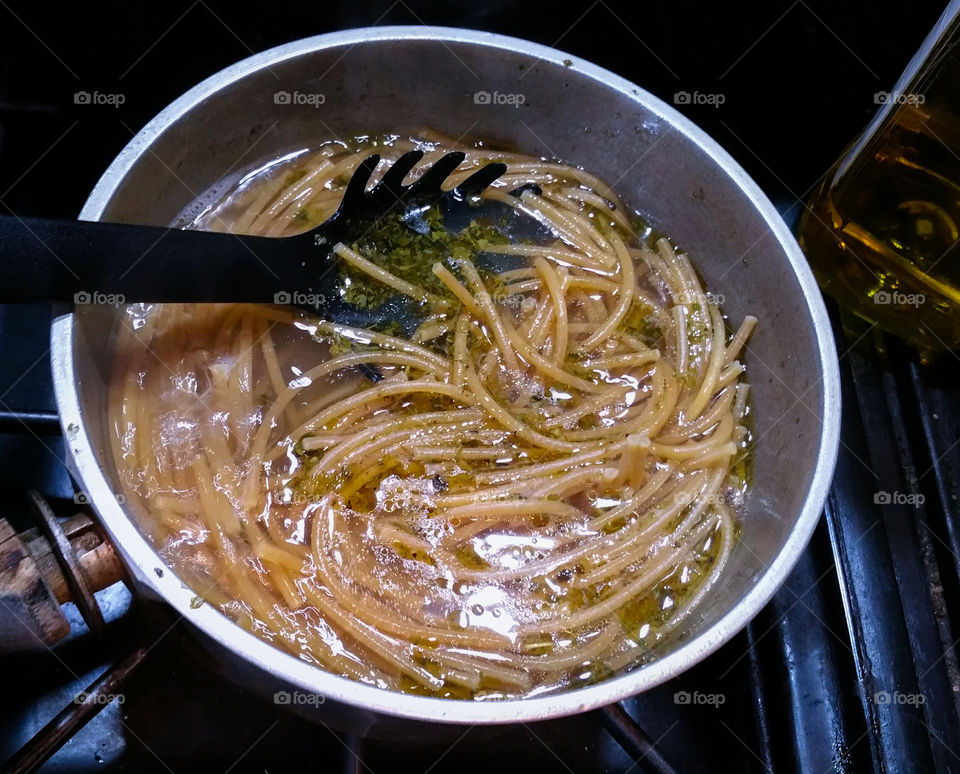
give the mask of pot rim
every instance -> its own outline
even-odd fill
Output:
[[[123,149],[96,184],[78,218],[98,221],[123,178],[165,130],[207,98],[255,72],[319,49],[400,40],[434,41],[441,44],[464,43],[531,55],[534,59],[565,67],[617,91],[651,111],[688,138],[725,171],[761,215],[785,253],[805,297],[816,335],[822,379],[823,413],[817,461],[810,486],[786,542],[746,595],[720,620],[669,653],[630,672],[588,686],[539,697],[485,702],[424,697],[383,689],[338,676],[287,653],[238,626],[209,604],[196,606],[194,594],[163,561],[127,515],[99,465],[81,413],[74,366],[74,322],[72,313],[55,318],[51,330],[51,350],[56,398],[73,469],[128,567],[185,619],[244,660],[297,689],[368,710],[400,717],[449,723],[488,724],[533,721],[579,713],[640,693],[670,680],[724,645],[762,609],[787,577],[811,537],[827,495],[838,453],[840,420],[840,385],[838,361],[830,322],[817,285],[797,242],[767,197],[733,158],[702,130],[669,105],[629,81],[587,61],[561,51],[513,37],[458,28],[419,26],[390,26],[339,31],[299,40],[253,55],[205,79],[162,110]]]

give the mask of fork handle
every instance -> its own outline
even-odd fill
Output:
[[[54,301],[79,303],[168,302],[250,302],[273,303],[277,294],[307,287],[300,280],[309,277],[305,264],[313,266],[313,280],[317,274],[316,254],[302,260],[285,240],[125,224],[0,216],[0,264],[3,278],[0,282],[0,303]]]

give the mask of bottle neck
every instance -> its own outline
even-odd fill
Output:
[[[891,92],[876,92],[875,99],[879,108],[865,129],[849,148],[836,166],[829,184],[832,188],[842,179],[878,133],[891,119],[895,112],[903,106],[905,100],[923,91],[922,84],[929,81],[929,76],[935,73],[942,61],[957,41],[960,30],[960,0],[952,0],[948,5],[909,62]]]

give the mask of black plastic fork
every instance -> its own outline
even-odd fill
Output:
[[[408,186],[403,181],[423,156],[422,151],[411,151],[398,158],[370,190],[366,188],[381,157],[372,154],[359,165],[348,184],[338,210],[320,226],[297,236],[273,238],[100,222],[0,216],[0,302],[57,301],[79,303],[152,302],[226,302],[291,303],[323,314],[336,288],[338,259],[332,248],[338,243],[358,240],[377,219],[415,207],[437,204],[446,210],[465,206],[507,170],[502,163],[487,163],[453,189],[443,192],[441,185],[465,159],[464,153],[451,152],[436,161]]]

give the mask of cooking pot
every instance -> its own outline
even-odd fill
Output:
[[[821,511],[836,459],[840,412],[837,356],[822,298],[797,243],[767,198],[731,157],[685,117],[639,87],[603,69],[551,48],[489,33],[430,27],[385,27],[339,32],[290,43],[251,57],[207,79],[167,107],[134,137],[97,183],[79,217],[167,226],[206,192],[220,193],[262,162],[334,137],[417,131],[425,127],[579,165],[612,184],[625,201],[674,238],[689,254],[731,321],[752,313],[760,319],[746,355],[756,439],[752,485],[742,520],[742,534],[716,587],[653,661],[589,686],[534,698],[488,702],[435,699],[384,690],[330,674],[276,648],[233,623],[210,605],[201,605],[128,518],[119,491],[108,439],[106,399],[117,307],[87,304],[54,319],[51,335],[55,391],[73,472],[113,541],[140,592],[165,601],[183,617],[235,678],[264,693],[319,697],[290,704],[323,720],[368,729],[388,718],[479,724],[532,721],[584,711],[660,685],[713,652],[749,622],[781,585],[807,543]]]

